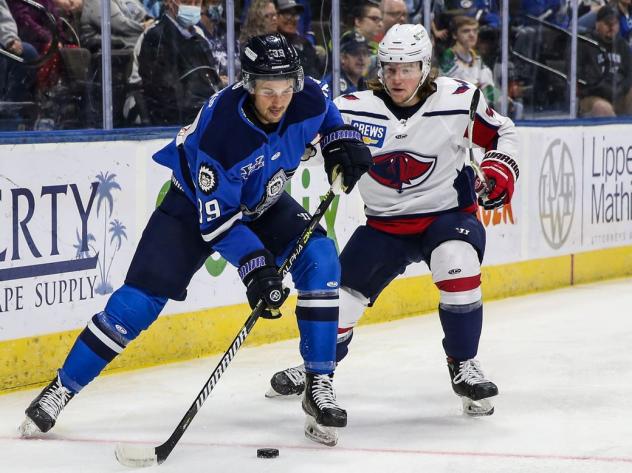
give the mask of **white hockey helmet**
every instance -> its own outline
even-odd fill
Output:
[[[421,62],[422,76],[420,84],[423,84],[431,70],[432,50],[432,44],[429,36],[425,28],[419,24],[399,24],[391,27],[379,44],[378,51],[378,58],[380,65],[379,75],[381,80],[381,68],[383,63],[400,63]]]

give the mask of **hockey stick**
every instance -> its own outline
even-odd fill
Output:
[[[213,389],[233,359],[235,355],[251,331],[264,309],[264,304],[261,299],[255,307],[203,387],[199,394],[167,441],[156,447],[149,447],[126,444],[117,444],[115,452],[115,456],[121,464],[131,467],[145,467],[162,464],[166,460]],[[340,187],[341,175],[338,174],[300,237],[291,253],[281,266],[278,271],[283,277],[287,274],[307,244],[313,232],[333,200],[337,191]]]
[[[479,194],[479,198],[485,203],[488,199],[487,197],[493,189],[495,183],[489,181],[482,171],[473,154],[473,136],[476,113],[480,99],[480,89],[476,88],[473,95],[470,106],[469,111],[468,136],[469,144],[469,151],[470,165],[478,178],[482,184],[483,188]]]

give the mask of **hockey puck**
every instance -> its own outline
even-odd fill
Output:
[[[257,449],[257,457],[260,458],[275,458],[279,456],[279,450],[274,448],[261,448]]]

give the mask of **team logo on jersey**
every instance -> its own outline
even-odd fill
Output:
[[[214,168],[210,165],[202,164],[199,169],[198,178],[198,186],[201,191],[205,194],[210,194],[216,190],[218,183],[217,174]]]
[[[419,185],[425,181],[431,174],[435,168],[436,160],[436,156],[426,156],[407,151],[397,151],[375,156],[373,159],[373,164],[368,173],[374,180],[383,185],[390,188],[395,189],[399,192]]]
[[[283,193],[285,184],[294,172],[292,171],[286,171],[283,169],[279,169],[270,179],[266,185],[265,192],[259,202],[254,209],[242,208],[243,213],[250,216],[259,216],[277,201]]]
[[[356,96],[352,94],[347,94],[342,96],[344,97],[342,98],[349,100],[358,100],[360,99]]]
[[[372,123],[370,123],[353,120],[351,123],[362,135],[363,141],[366,145],[381,148],[383,145],[387,128],[383,126]]]
[[[261,168],[265,165],[264,155],[259,155],[252,164],[250,163],[240,168],[240,174],[243,180],[247,180],[253,172]]]
[[[470,85],[466,82],[462,80],[458,79],[454,79],[456,82],[460,84],[458,88],[452,93],[455,94],[460,94],[464,93],[470,89]]]

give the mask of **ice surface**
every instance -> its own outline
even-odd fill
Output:
[[[632,280],[624,279],[487,303],[479,357],[487,377],[497,383],[501,394],[495,399],[496,412],[492,417],[470,418],[460,414],[461,401],[452,393],[441,345],[440,322],[435,314],[357,329],[349,356],[338,368],[335,381],[339,402],[349,413],[349,427],[340,430],[340,443],[334,448],[320,446],[304,438],[300,399],[265,399],[269,377],[279,369],[300,363],[297,340],[241,350],[165,464],[141,471],[189,473],[200,472],[314,472],[325,473],[456,472],[479,473],[554,472],[632,472],[632,416],[628,403],[632,394]],[[73,399],[46,440],[20,440],[15,430],[23,418],[23,410],[39,390],[18,392],[0,397],[0,472],[30,472],[98,473],[132,471],[116,462],[113,449],[118,441],[155,446],[166,440],[202,387],[219,358],[215,357],[100,378]],[[277,447],[281,455],[274,459],[257,459],[256,448]]]

